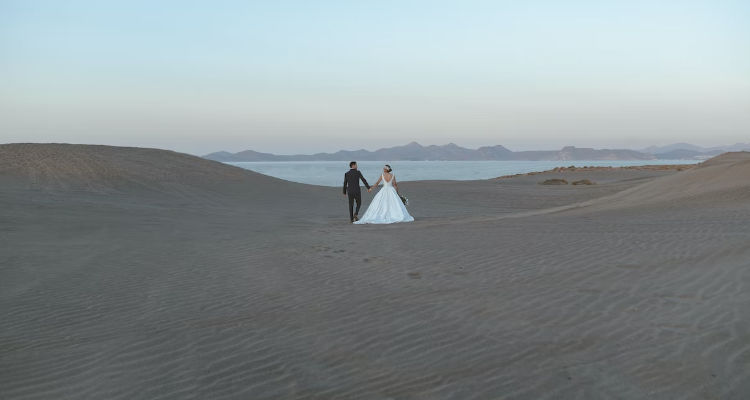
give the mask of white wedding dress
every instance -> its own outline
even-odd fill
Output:
[[[391,175],[391,182],[387,181],[381,174],[381,179],[383,182],[383,187],[373,198],[365,213],[359,220],[354,222],[356,224],[387,224],[401,222],[410,222],[415,220],[408,212],[406,208],[392,184],[392,182],[395,176]]]

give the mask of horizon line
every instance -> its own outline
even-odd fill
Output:
[[[568,148],[584,149],[605,150],[624,150],[642,152],[651,147],[664,147],[681,145],[685,145],[697,147],[705,151],[709,151],[714,149],[742,145],[746,145],[750,147],[750,143],[738,142],[732,144],[728,144],[707,146],[695,145],[688,142],[675,142],[661,145],[655,144],[637,148],[615,147],[602,147],[571,145],[565,145],[561,147],[551,148],[543,148],[527,150],[514,150],[502,144],[488,145],[484,145],[476,147],[467,147],[451,142],[443,144],[422,144],[417,141],[411,141],[405,144],[386,147],[381,147],[371,150],[365,148],[349,149],[340,149],[332,151],[322,151],[311,153],[277,153],[265,151],[261,151],[249,148],[233,152],[226,150],[219,150],[203,154],[202,157],[218,153],[223,153],[236,154],[247,151],[252,151],[257,153],[274,155],[279,156],[292,156],[303,155],[308,156],[322,154],[334,154],[340,152],[348,152],[363,151],[372,152],[399,147],[403,147],[414,144],[424,147],[443,147],[452,145],[463,149],[472,150],[478,150],[482,148],[502,147],[512,152],[541,151],[559,151]]]

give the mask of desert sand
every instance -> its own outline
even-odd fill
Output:
[[[341,189],[291,183],[197,157],[155,149],[52,144],[0,144],[0,399],[750,399],[750,153],[728,153],[689,169],[632,169],[564,170],[492,180],[464,182],[400,182],[417,222],[382,226],[350,226]],[[538,185],[551,178],[593,180],[597,185]],[[364,193],[365,207],[372,195]]]

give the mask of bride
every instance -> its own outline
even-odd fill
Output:
[[[395,177],[392,173],[392,169],[389,165],[385,165],[381,176],[373,186],[376,187],[383,181],[383,188],[376,194],[362,218],[354,222],[356,224],[387,224],[399,222],[410,222],[415,220],[408,212],[397,192],[398,188]]]

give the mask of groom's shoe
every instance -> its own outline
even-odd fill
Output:
[[[355,214],[354,217],[354,221],[358,221],[359,220],[358,215]]]

